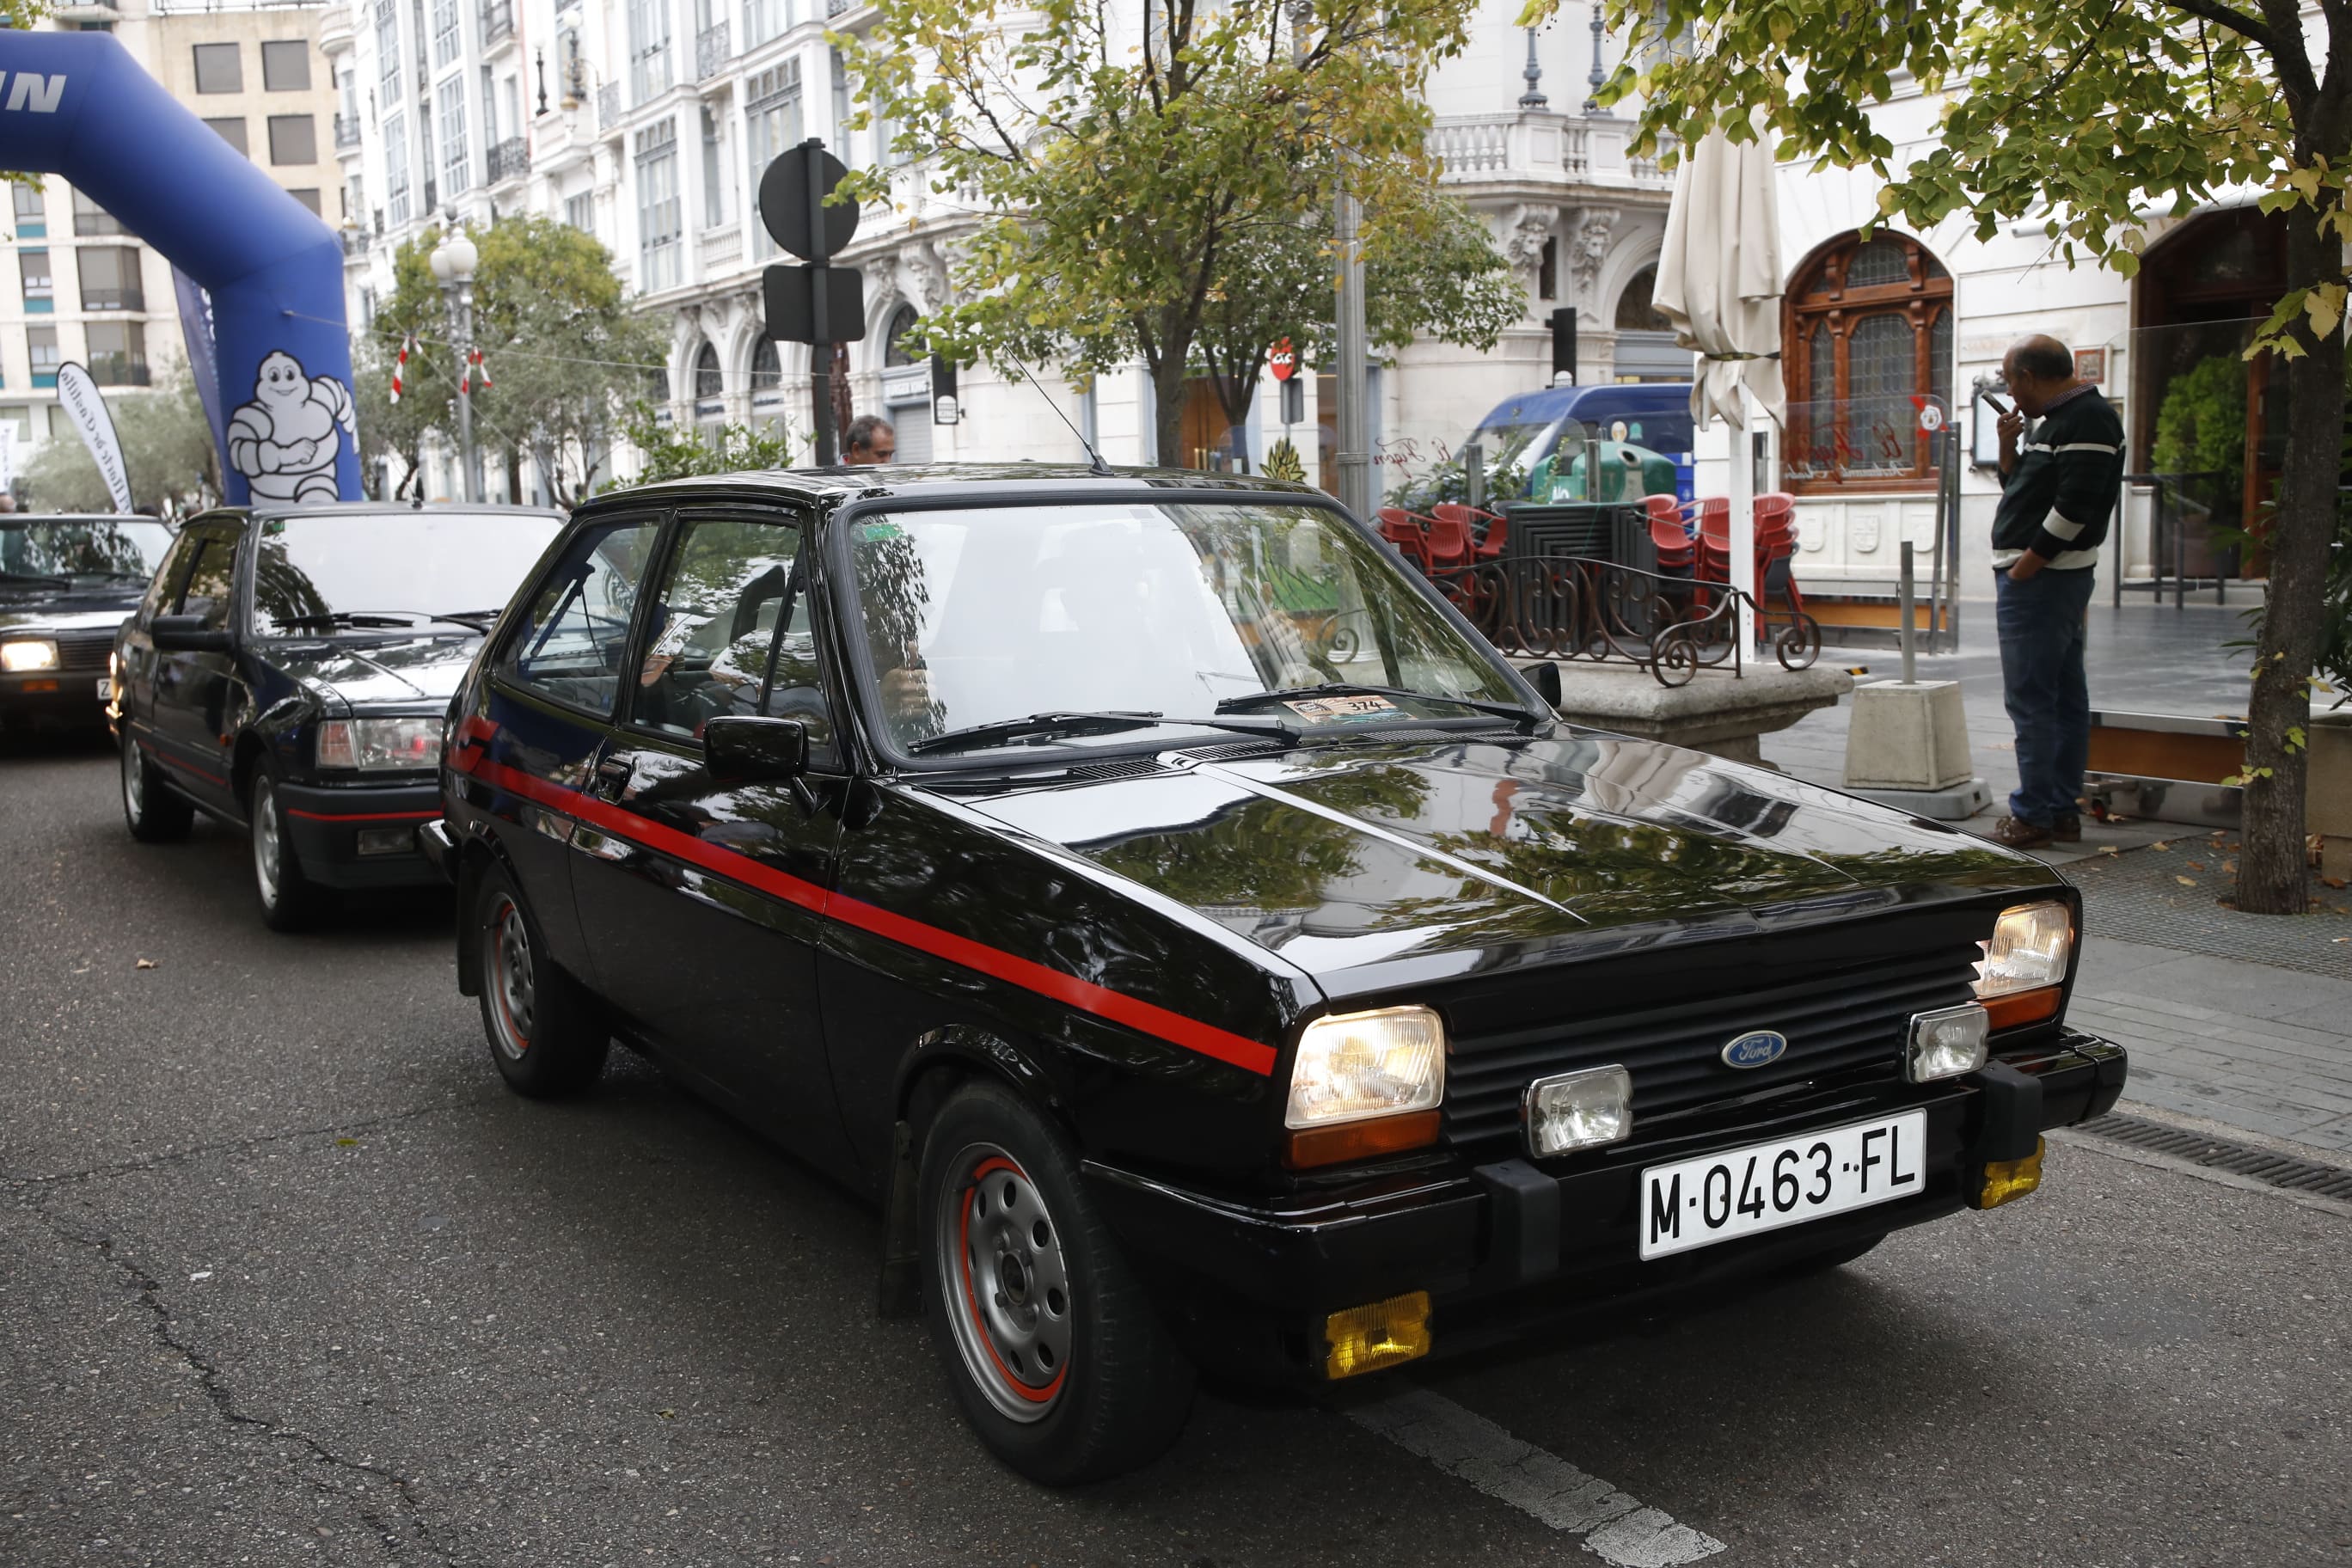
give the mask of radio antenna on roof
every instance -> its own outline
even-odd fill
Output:
[[[1068,418],[1066,415],[1036,384],[1024,366],[1016,360],[1012,362],[1013,366],[1041,397],[1077,440],[1090,459],[1089,473],[1100,477],[1113,477],[1113,471],[1092,444]]]

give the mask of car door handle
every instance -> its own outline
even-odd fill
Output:
[[[579,824],[574,826],[571,837],[572,847],[585,854],[610,863],[620,863],[628,860],[635,852],[635,847],[626,841]]]
[[[607,800],[618,798],[634,772],[634,764],[624,759],[607,758],[597,764],[591,793]]]

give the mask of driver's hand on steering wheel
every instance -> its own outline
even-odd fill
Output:
[[[665,675],[677,657],[672,653],[656,652],[647,655],[643,665],[639,679],[641,688],[651,688]]]
[[[884,674],[879,680],[880,691],[886,706],[893,718],[903,720],[916,718],[925,713],[932,704],[927,669],[915,645],[908,643],[906,662]]]

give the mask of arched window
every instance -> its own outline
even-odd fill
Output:
[[[902,304],[893,314],[886,330],[884,362],[886,367],[908,365],[919,363],[901,340],[919,321],[920,315],[911,304]]]
[[[1927,248],[1907,236],[1881,231],[1865,242],[1852,233],[1828,244],[1800,268],[1785,297],[1782,367],[1790,404],[1784,471],[1790,487],[1800,490],[1863,484],[1877,489],[1927,488],[1934,483],[1930,447],[1919,430],[1917,396],[1939,399],[1949,416],[1953,359],[1953,287],[1949,274]]]
[[[1655,310],[1653,298],[1656,275],[1654,263],[1638,269],[1622,289],[1612,316],[1615,338],[1612,374],[1616,382],[1672,382],[1691,380],[1696,361],[1689,350],[1678,347],[1671,324]]]
[[[757,340],[751,363],[749,384],[755,399],[763,395],[773,395],[780,391],[782,384],[781,363],[773,339],[763,335]]]
[[[1653,300],[1656,275],[1656,266],[1649,265],[1637,271],[1621,292],[1614,314],[1614,326],[1621,331],[1671,331],[1671,323],[1655,310]]]
[[[723,379],[717,353],[714,346],[705,341],[698,351],[695,363],[694,381],[694,395],[698,403],[720,398],[723,395]]]

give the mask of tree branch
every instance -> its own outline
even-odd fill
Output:
[[[2167,4],[2191,16],[2234,31],[2270,52],[2276,54],[2274,36],[2263,21],[2218,0],[2164,0]]]

